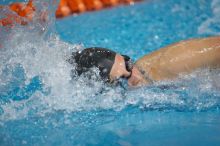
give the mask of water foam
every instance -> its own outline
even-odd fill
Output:
[[[219,71],[212,71],[206,70],[195,72],[190,75],[180,77],[178,81],[170,81],[157,83],[149,87],[143,87],[136,89],[131,89],[127,87],[113,87],[105,84],[101,81],[96,79],[98,73],[96,69],[92,70],[97,73],[89,80],[83,76],[73,79],[71,76],[71,70],[75,68],[66,61],[70,56],[71,52],[83,49],[83,46],[78,44],[69,44],[59,39],[59,37],[54,31],[54,16],[46,22],[42,23],[39,18],[35,20],[27,26],[17,26],[3,35],[8,39],[3,41],[3,48],[0,49],[0,83],[1,99],[0,103],[1,111],[0,120],[4,121],[17,119],[21,119],[34,116],[45,116],[45,114],[60,111],[64,111],[70,113],[80,111],[105,110],[111,109],[119,111],[129,106],[133,106],[147,110],[169,110],[188,111],[207,110],[219,108],[220,103],[219,98]]]

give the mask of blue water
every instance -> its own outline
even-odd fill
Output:
[[[220,2],[216,0],[155,0],[138,3],[132,6],[123,6],[91,13],[86,13],[76,16],[72,16],[57,20],[51,38],[46,35],[38,35],[20,27],[13,33],[13,41],[8,40],[4,42],[5,47],[1,51],[0,82],[0,145],[4,146],[19,145],[49,145],[53,146],[70,145],[118,145],[123,146],[138,145],[142,146],[177,145],[183,146],[187,145],[220,146],[220,84],[220,70],[211,73],[205,70],[199,71],[183,77],[176,81],[163,82],[147,87],[135,89],[128,89],[109,87],[98,81],[90,82],[83,78],[72,81],[69,76],[69,66],[65,62],[65,57],[72,51],[86,47],[97,46],[106,47],[130,56],[135,60],[144,55],[167,45],[182,40],[197,37],[220,35]],[[34,27],[41,28],[40,23]]]

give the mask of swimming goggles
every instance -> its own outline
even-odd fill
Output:
[[[131,73],[130,74],[128,77],[125,78],[128,79],[130,78],[132,74],[132,70],[134,65],[130,57],[126,55],[122,55],[125,61],[125,66],[127,71]]]

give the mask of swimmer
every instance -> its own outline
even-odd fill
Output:
[[[133,64],[129,56],[119,54],[111,50],[102,48],[87,48],[80,52],[74,52],[69,60],[70,63],[75,63],[76,67],[76,73],[79,75],[86,72],[92,67],[96,67],[100,70],[99,74],[103,80],[107,82],[112,83],[116,81],[121,78],[124,78],[128,80],[128,85],[133,86],[139,86],[148,85],[153,83],[157,81],[166,80],[173,80],[181,74],[188,74],[197,69],[206,68],[215,69],[220,67],[220,36],[212,37],[194,39],[179,42],[160,49],[144,56],[139,59]]]

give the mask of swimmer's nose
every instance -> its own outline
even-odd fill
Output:
[[[116,79],[123,78],[127,78],[132,74],[126,70],[118,70],[114,77],[112,77]]]
[[[122,75],[121,77],[126,78],[127,78],[131,76],[131,72],[129,72],[126,70],[125,70]]]
[[[111,81],[118,80],[121,78],[127,78],[131,76],[131,72],[129,72],[125,69],[124,68],[120,68],[116,70],[110,75],[110,77]]]

